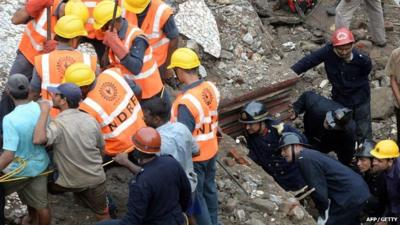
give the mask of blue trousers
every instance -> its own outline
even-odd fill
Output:
[[[215,181],[216,165],[216,155],[214,157],[206,161],[198,162],[194,162],[194,170],[198,177],[198,182],[196,190],[196,196],[199,203],[201,213],[194,215],[198,225],[218,225],[218,203],[217,190]]]

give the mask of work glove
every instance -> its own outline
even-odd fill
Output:
[[[53,5],[53,0],[27,0],[26,5],[25,3],[25,8],[29,15],[34,18],[37,18],[46,7],[49,7]]]
[[[49,53],[55,50],[57,46],[58,42],[54,40],[47,40],[44,42],[43,49],[43,53]]]
[[[118,35],[116,31],[106,31],[104,36],[103,43],[105,45],[109,47],[117,58],[120,60],[121,60],[129,53],[127,49],[125,47]]]
[[[317,220],[317,225],[325,225],[328,220],[329,216],[330,202],[329,198],[328,200],[328,206],[324,213],[324,215],[320,215]]]

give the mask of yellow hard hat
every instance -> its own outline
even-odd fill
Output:
[[[146,8],[150,2],[152,0],[124,0],[123,3],[123,7],[127,10],[133,13],[138,14],[142,13]]]
[[[94,82],[95,78],[95,74],[94,72],[89,65],[79,62],[71,65],[66,69],[62,83],[63,82],[64,83],[68,82],[69,83],[73,83],[80,87],[90,85]]]
[[[60,18],[57,22],[54,28],[55,33],[59,36],[69,39],[74,38],[80,36],[87,36],[88,34],[81,19],[78,17],[74,15],[68,15]]]
[[[115,6],[115,2],[106,0],[107,1],[102,1],[97,4],[93,11],[94,22],[93,27],[97,30],[101,29],[103,26],[113,18],[113,11]],[[121,15],[121,9],[118,5],[117,7],[116,18],[120,17]]]
[[[179,48],[175,51],[174,51],[171,57],[171,64],[166,68],[171,69],[176,67],[184,69],[192,69],[200,66],[200,61],[197,55],[192,49],[186,48]]]
[[[396,158],[400,156],[399,152],[399,148],[395,141],[391,140],[382,140],[375,145],[374,149],[370,152],[372,156],[379,159],[383,159]]]
[[[85,4],[83,3],[79,0],[70,0],[66,3],[65,8],[65,15],[74,15],[78,16],[82,20],[84,24],[86,23],[89,17],[89,11]]]

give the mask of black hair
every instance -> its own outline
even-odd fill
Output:
[[[64,42],[65,43],[70,41],[70,39],[62,37],[58,35],[56,35],[54,39],[59,42]]]
[[[29,90],[24,91],[26,92],[21,92],[15,93],[11,91],[9,92],[12,97],[16,100],[24,100],[28,98],[29,94]]]
[[[60,95],[61,98],[65,99],[69,108],[74,109],[79,107],[79,102],[76,102],[72,101],[66,97],[62,94],[57,94]]]
[[[142,105],[143,110],[147,110],[150,114],[152,116],[156,116],[160,117],[163,121],[168,121],[170,117],[170,115],[171,105],[165,101],[165,100],[160,97],[157,96],[150,99],[143,102],[142,101],[141,107]]]

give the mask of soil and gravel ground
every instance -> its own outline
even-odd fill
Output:
[[[284,225],[297,224],[307,225],[314,223],[308,214],[303,212],[303,217],[299,211],[289,213],[287,207],[290,201],[290,195],[282,190],[263,170],[256,166],[249,167],[233,163],[228,169],[252,195],[248,197],[229,177],[218,165],[217,182],[219,191],[220,213],[221,224],[280,224]],[[273,27],[264,23],[264,28],[270,32],[274,41],[273,46],[280,48],[282,44],[290,41],[296,44],[296,48],[292,51],[281,51],[280,56],[275,58],[271,56],[271,62],[260,67],[251,85],[236,83],[242,79],[246,79],[251,75],[245,74],[227,74],[227,77],[213,76],[213,72],[219,73],[234,64],[222,65],[212,58],[207,60],[210,78],[216,81],[224,80],[224,94],[229,95],[229,90],[248,90],[253,85],[260,85],[264,79],[258,77],[272,72],[291,65],[305,54],[299,43],[311,44],[307,42],[313,38],[312,30],[307,30],[307,26],[299,25]],[[60,225],[83,225],[94,224],[94,218],[89,210],[80,206],[71,194],[55,196],[50,196],[50,202],[52,210],[53,224]],[[17,32],[21,31],[21,28],[16,28],[9,25],[10,14],[15,10],[18,1],[0,0],[0,9],[1,13],[0,22],[0,37],[5,43],[2,47],[0,54],[2,61],[0,68],[0,86],[3,86],[10,63],[10,59],[15,56],[8,53],[16,51],[9,49],[17,47],[6,43],[14,43],[18,38]],[[394,6],[393,3],[386,3],[385,8],[385,19],[394,23],[394,30],[387,32],[388,44],[385,48],[375,48],[371,51],[375,64],[375,71],[382,70],[382,66],[385,62],[384,57],[388,57],[392,49],[399,46],[400,21],[399,8]],[[112,168],[107,173],[107,187],[114,199],[119,209],[118,216],[125,214],[128,191],[128,185],[132,176],[125,168]],[[293,100],[305,90],[315,90],[325,95],[329,95],[329,84],[322,88],[319,87],[322,81],[326,78],[322,69],[309,71],[293,89]],[[393,115],[383,119],[374,121],[373,126],[374,137],[378,139],[394,137],[397,132],[393,126],[394,119]],[[14,195],[8,199],[8,208],[5,213],[12,220],[11,224],[15,224],[25,211]],[[230,138],[225,136],[220,146],[221,150],[220,156],[226,156],[228,151],[235,147],[244,155],[247,150],[242,146],[237,144]],[[367,21],[362,10],[358,10],[353,21],[355,25],[360,21]],[[236,64],[241,67],[247,66],[248,71],[252,71],[252,67],[256,67],[257,63],[251,62],[245,63],[241,61]],[[236,81],[231,85],[225,84],[226,80]],[[301,127],[301,123],[298,119],[295,124]],[[227,40],[225,45],[229,45],[232,40]],[[256,57],[264,57],[261,52]],[[234,26],[235,20],[229,21]],[[221,17],[221,21],[227,18]],[[243,57],[247,57],[246,53]]]

